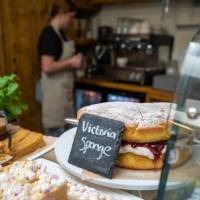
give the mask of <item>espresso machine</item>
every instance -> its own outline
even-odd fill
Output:
[[[165,73],[165,66],[166,68],[165,62],[161,61],[159,56],[160,52],[159,51],[161,46],[167,47],[168,55],[168,60],[171,60],[174,41],[173,36],[167,35],[143,34],[115,34],[112,39],[113,53],[113,62],[108,63],[104,65],[104,69],[105,77],[114,81],[128,82],[140,85],[152,85],[153,77],[156,75]],[[127,58],[128,62],[126,66],[120,67],[117,62],[120,57]]]
[[[113,31],[112,27],[108,26],[100,26],[98,29],[98,43],[95,47],[94,49],[94,53],[92,69],[92,74],[95,75],[103,75],[104,71],[104,66],[113,64],[113,48],[112,39]]]

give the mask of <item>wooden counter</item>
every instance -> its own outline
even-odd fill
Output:
[[[161,90],[158,90],[153,88],[149,86],[143,86],[135,85],[131,83],[125,83],[109,81],[102,78],[96,77],[98,78],[76,78],[75,80],[75,84],[78,85],[84,85],[102,88],[118,90],[130,92],[139,93],[144,93],[145,95],[145,102],[160,101],[165,101],[169,102],[173,100],[173,93]]]

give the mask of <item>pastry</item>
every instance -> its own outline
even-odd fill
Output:
[[[29,132],[29,133],[24,139],[20,141],[15,145],[12,146],[12,150],[11,152],[15,159],[15,160],[35,151],[37,149],[45,145],[44,141],[43,140],[43,135],[39,133],[35,132]]]
[[[0,165],[11,160],[12,158],[13,157],[9,155],[10,151],[8,147],[2,142],[0,140]]]
[[[73,200],[122,200],[121,198],[116,196],[104,193],[99,191],[93,187],[88,186],[73,179],[69,178],[67,178],[68,194],[68,199]]]
[[[16,162],[9,166],[5,167],[1,169],[0,178],[0,200],[6,200],[10,199],[15,200],[44,200],[48,199],[61,200],[67,200],[67,184],[65,180],[57,175],[51,173],[47,171],[46,167],[40,164],[35,161],[23,161],[19,162]]]
[[[9,154],[9,155],[13,156],[13,160],[16,160],[24,156],[33,152],[37,149],[45,145],[45,143],[43,139],[43,135],[41,133],[33,132],[29,130],[21,128],[14,133],[12,137],[12,145],[10,151],[8,148],[8,138],[1,141],[0,140],[0,144],[3,144],[4,148],[4,152]]]

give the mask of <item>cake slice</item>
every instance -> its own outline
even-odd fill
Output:
[[[12,137],[12,145],[14,146],[25,138],[27,137],[30,132],[29,130],[23,129],[22,128],[20,129],[13,134]],[[7,144],[8,143],[8,139],[3,140],[4,143]]]
[[[11,154],[14,156],[15,160],[28,154],[33,152],[37,149],[45,145],[44,141],[43,140],[43,135],[39,133],[35,132],[29,132],[29,134],[22,140],[16,144],[12,146],[12,150]]]
[[[14,157],[14,160],[16,160],[24,156],[33,152],[37,149],[45,145],[45,143],[43,139],[43,135],[41,133],[33,132],[29,130],[25,129],[20,129],[14,133],[12,139],[12,144],[11,151],[9,154]],[[3,142],[4,146],[8,146],[8,139],[5,139],[1,142]]]
[[[0,199],[3,200],[42,200],[52,199],[53,200],[67,200],[67,184],[65,180],[61,177],[55,174],[50,173],[44,165],[40,164],[35,161],[22,161],[20,162],[16,162],[9,166],[4,168],[0,169]]]

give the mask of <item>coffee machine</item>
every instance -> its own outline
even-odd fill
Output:
[[[159,50],[161,46],[167,47],[168,55],[168,60],[171,60],[174,40],[173,36],[167,35],[143,34],[114,34],[112,40],[113,62],[107,63],[104,66],[104,72],[106,77],[115,81],[129,82],[134,83],[140,85],[151,85],[154,76],[160,74],[165,74],[165,63],[160,60],[159,54],[160,54]],[[127,58],[128,62],[126,66],[120,67],[117,62],[120,57]]]
[[[114,63],[113,58],[113,45],[111,41],[112,41],[113,30],[112,27],[108,26],[100,26],[98,29],[98,43],[95,47],[94,55],[93,70],[92,69],[93,74],[100,74],[102,75],[104,71],[104,66],[106,65],[110,65]]]

